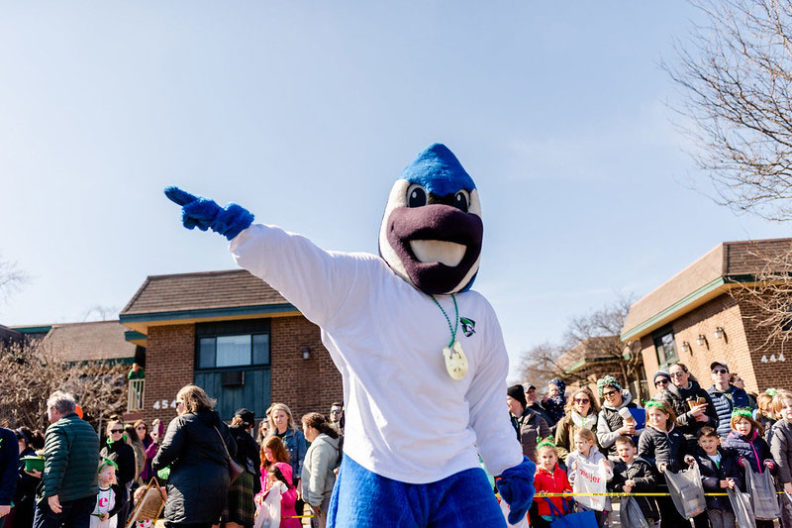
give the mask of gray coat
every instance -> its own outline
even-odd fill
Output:
[[[152,468],[156,471],[170,465],[171,471],[167,486],[167,497],[164,514],[165,519],[172,523],[214,523],[218,522],[226,501],[230,481],[226,449],[217,430],[221,433],[233,457],[236,446],[225,425],[214,411],[203,410],[196,413],[189,413],[178,416],[170,422],[161,446],[152,462]]]
[[[325,500],[329,500],[336,478],[333,470],[338,466],[340,458],[339,445],[339,439],[320,433],[310,445],[304,459],[301,477],[303,499],[313,506],[320,506]]]
[[[777,472],[778,478],[784,484],[792,482],[792,423],[784,419],[776,422],[772,428],[772,434],[769,435],[770,441],[770,451],[775,462],[778,468]]]

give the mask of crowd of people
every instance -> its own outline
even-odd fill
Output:
[[[279,527],[298,528],[305,513],[315,527],[325,527],[327,511],[341,456],[344,418],[342,402],[333,403],[328,418],[314,411],[303,416],[299,428],[288,405],[274,402],[256,427],[256,414],[245,408],[238,409],[228,426],[214,409],[215,403],[200,386],[186,385],[176,394],[177,415],[167,426],[155,419],[150,426],[142,419],[126,425],[119,417],[111,417],[104,428],[105,440],[79,414],[74,396],[58,390],[46,401],[49,425],[43,434],[23,426],[15,429],[0,428],[0,528],[123,528],[147,484],[156,476],[166,498],[162,515],[168,528],[207,528],[223,525],[228,528],[252,528],[257,515],[268,515],[265,503],[276,503]],[[43,469],[32,468],[30,460],[41,461]]]
[[[692,518],[695,528],[736,526],[735,513],[723,492],[729,489],[744,491],[754,474],[771,473],[778,497],[779,521],[783,528],[792,528],[792,391],[769,389],[760,394],[747,394],[740,377],[720,360],[710,364],[712,385],[704,390],[684,363],[676,363],[652,376],[656,394],[642,405],[611,375],[597,380],[595,392],[586,385],[568,392],[563,381],[556,379],[549,381],[546,396],[540,400],[535,386],[513,385],[507,389],[507,406],[524,454],[536,463],[535,485],[537,494],[529,514],[531,527],[545,527],[567,512],[592,510],[598,526],[609,526],[613,507],[609,498],[580,495],[577,501],[559,497],[542,497],[543,493],[573,493],[581,490],[574,482],[586,474],[583,468],[595,468],[607,485],[607,492],[633,494],[668,494],[668,477],[695,466],[699,470],[704,491],[721,495],[706,495],[706,510]],[[639,495],[635,498],[649,526],[667,527],[689,525],[668,495],[650,496]],[[757,528],[774,526],[774,520],[756,518]]]
[[[126,424],[114,416],[106,423],[104,439],[79,416],[74,396],[57,390],[46,403],[50,425],[44,433],[24,427],[0,430],[0,528],[116,528],[125,526],[136,502],[136,492],[156,476],[167,492],[163,515],[167,526],[175,528],[208,528],[221,523],[230,528],[252,528],[258,516],[276,511],[279,527],[299,528],[302,513],[311,514],[313,526],[325,527],[328,507],[341,458],[344,420],[342,403],[333,403],[327,418],[316,412],[306,413],[298,423],[287,404],[274,403],[259,420],[251,410],[239,408],[228,426],[214,410],[215,402],[198,386],[188,384],[176,394],[177,414],[166,428],[159,420]],[[781,389],[750,395],[725,363],[717,361],[710,365],[712,385],[705,390],[681,362],[653,375],[655,396],[642,404],[611,375],[599,379],[594,390],[586,385],[569,391],[562,380],[552,379],[541,399],[534,385],[507,387],[507,407],[524,454],[537,464],[534,484],[538,494],[529,513],[531,526],[546,527],[566,512],[591,510],[598,526],[608,526],[614,506],[608,497],[576,501],[542,494],[576,491],[584,468],[598,467],[611,493],[638,493],[636,501],[649,525],[667,527],[687,522],[669,496],[644,496],[640,493],[668,493],[665,477],[697,465],[705,492],[746,489],[752,474],[771,473],[778,491],[790,493],[790,501],[780,496],[781,526],[792,527],[792,392]],[[706,498],[706,510],[693,518],[695,528],[737,526],[729,499],[715,494]],[[758,528],[773,526],[773,520],[757,519]],[[28,462],[38,458],[45,464],[42,470],[31,466]]]

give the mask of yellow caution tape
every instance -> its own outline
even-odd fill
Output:
[[[540,492],[535,494],[535,497],[593,497],[597,496],[604,497],[663,497],[671,496],[669,493],[652,492],[636,493],[575,493],[571,492],[559,493],[544,493]],[[725,491],[721,493],[705,493],[704,495],[709,497],[716,496],[729,496]],[[784,491],[780,491],[776,494],[782,495]]]

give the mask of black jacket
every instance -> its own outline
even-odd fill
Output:
[[[135,477],[136,465],[134,451],[132,447],[123,441],[108,443],[100,450],[100,456],[112,460],[118,465],[117,482],[121,488],[125,488]]]
[[[638,456],[654,464],[659,469],[660,463],[666,463],[669,469],[675,472],[685,468],[684,457],[687,453],[687,443],[683,434],[675,426],[671,431],[667,432],[660,431],[648,425],[643,431],[639,439],[638,450]]]
[[[658,492],[660,488],[659,483],[661,479],[654,466],[647,460],[640,458],[635,458],[633,464],[628,468],[624,462],[620,460],[614,463],[613,475],[612,479],[608,482],[608,490],[615,492],[622,492],[624,484],[627,480],[632,480],[636,483],[630,493],[649,493]],[[658,520],[660,516],[654,499],[650,497],[635,497],[638,504],[647,520]]]
[[[670,401],[677,416],[676,424],[678,429],[685,435],[686,439],[695,441],[699,430],[705,426],[711,426],[717,430],[718,424],[718,415],[714,404],[708,392],[700,387],[696,381],[690,380],[690,388],[678,388],[673,383],[668,385],[661,397]],[[706,414],[709,419],[707,422],[699,422],[691,415],[687,400],[692,399],[698,399],[699,397],[704,398],[707,404]]]
[[[232,457],[236,450],[236,445],[227,428],[215,411],[203,410],[194,413],[187,413],[176,417],[170,423],[158,452],[151,463],[154,472],[170,465],[171,469],[167,487],[167,498],[164,513],[165,519],[172,523],[217,523],[226,501],[229,487],[229,469],[224,440]]]
[[[19,459],[18,444],[15,433],[12,430],[0,427],[0,505],[10,505],[16,492],[17,482],[17,475]]]
[[[698,463],[700,472],[702,476],[702,482],[705,493],[722,493],[726,490],[720,487],[720,481],[729,478],[733,479],[740,489],[744,489],[743,480],[737,461],[737,453],[730,449],[724,449],[719,447],[718,451],[722,456],[719,467],[711,460],[700,447],[694,457]],[[732,510],[728,497],[724,496],[706,496],[707,509],[721,510],[731,512]]]
[[[244,425],[237,425],[229,427],[229,431],[236,444],[236,452],[233,459],[248,472],[254,476],[254,493],[259,493],[261,485],[259,475],[261,461],[260,460],[260,451],[259,446],[256,442],[246,430]]]

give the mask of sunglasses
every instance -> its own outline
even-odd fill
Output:
[[[587,399],[579,399],[575,398],[577,399],[572,400],[576,403],[586,404],[590,402],[590,400],[586,398]]]
[[[669,381],[668,379],[661,379],[655,382],[655,386],[660,385],[666,385],[670,382]]]
[[[121,434],[125,431],[122,429],[114,429],[110,431],[112,435],[113,434]]]
[[[140,426],[136,427],[136,430],[145,430],[147,429],[146,426]]]
[[[331,413],[329,414],[339,414],[342,412],[339,410],[333,410],[329,412]]]
[[[712,373],[719,374],[723,374],[728,373],[728,371],[724,369],[716,369],[712,370]]]
[[[603,396],[606,397],[606,398],[611,396],[617,394],[618,391],[610,391],[606,392],[603,392]]]

